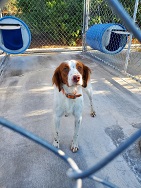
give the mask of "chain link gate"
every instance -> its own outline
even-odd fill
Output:
[[[133,37],[131,33],[128,37],[128,39],[127,44],[124,49],[120,53],[114,54],[106,54],[101,52],[97,50],[93,50],[93,49],[87,46],[85,39],[88,28],[95,24],[114,23],[118,23],[123,25],[124,27],[124,24],[120,19],[118,16],[116,16],[114,11],[110,8],[105,0],[86,0],[84,10],[85,14],[84,18],[85,18],[83,39],[83,51],[86,52],[92,56],[105,63],[120,71],[125,73],[141,83],[141,45],[139,41]],[[121,0],[122,5],[137,24],[140,28],[141,24],[140,14],[141,7],[141,3],[137,0],[132,1],[128,0]]]
[[[9,0],[5,7],[2,10],[2,16],[12,15],[17,17],[24,21],[28,26],[30,29],[32,37],[32,40],[30,48],[59,48],[71,46],[81,46],[81,38],[83,14],[83,1],[81,0],[60,0],[54,1],[40,0],[36,1],[32,0]]]

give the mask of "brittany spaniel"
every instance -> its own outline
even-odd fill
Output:
[[[91,116],[93,117],[96,115],[94,110],[92,98],[92,89],[90,81],[90,76],[91,70],[85,65],[81,62],[76,60],[70,60],[62,63],[57,67],[55,71],[53,76],[52,81],[55,86],[54,93],[55,110],[54,119],[55,127],[54,140],[53,145],[58,148],[59,148],[59,142],[60,142],[59,138],[59,134],[60,120],[63,115],[68,116],[69,114],[73,114],[75,118],[75,128],[72,142],[71,147],[72,152],[77,152],[78,148],[78,138],[79,128],[81,124],[82,119],[83,99],[82,87],[83,87],[88,95],[90,101],[91,109]]]

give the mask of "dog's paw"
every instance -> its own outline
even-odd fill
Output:
[[[80,149],[77,147],[73,147],[75,148],[71,147],[71,151],[74,153],[75,153]]]
[[[54,139],[53,144],[54,147],[59,148],[59,141],[56,139]]]
[[[92,116],[90,117],[95,117],[96,116],[96,112],[94,111],[93,112],[92,111],[90,115]]]
[[[79,149],[78,144],[74,144],[72,141],[71,147],[71,151],[74,153],[78,151]]]

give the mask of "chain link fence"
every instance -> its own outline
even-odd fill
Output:
[[[91,26],[95,24],[106,23],[119,23],[124,25],[117,15],[115,15],[113,10],[109,7],[105,0],[45,0],[40,0],[36,1],[32,0],[9,0],[8,2],[2,10],[2,16],[6,16],[10,15],[15,16],[21,19],[29,26],[32,36],[32,40],[30,48],[64,48],[72,46],[74,47],[79,46],[83,46],[83,51],[87,51],[91,55],[108,64],[119,70],[124,72],[138,81],[141,82],[141,45],[138,40],[137,40],[130,35],[129,34],[127,44],[125,47],[120,53],[114,54],[109,54],[103,53],[97,50],[93,50],[92,48],[88,47],[85,41],[86,33],[87,29]],[[131,17],[133,17],[137,24],[141,27],[141,2],[138,0],[121,0],[121,2]],[[82,34],[83,36],[83,43],[82,40]]]
[[[51,47],[56,48],[54,47],[77,46],[81,46],[81,37],[83,17],[83,1],[81,0],[40,0],[36,1],[32,0],[9,0],[6,5],[2,10],[2,16],[15,16],[23,20],[28,26],[31,32],[32,38],[32,40],[30,48],[42,48]]]
[[[83,46],[83,50],[92,56],[113,67],[118,70],[127,74],[135,79],[141,83],[141,43],[130,34],[128,37],[127,43],[125,47],[120,53],[114,54],[109,54],[103,53],[97,50],[95,50],[87,46],[86,41],[84,41]],[[85,33],[91,26],[95,24],[114,23],[118,23],[123,25],[124,27],[124,23],[120,20],[118,16],[114,14],[114,11],[110,8],[105,0],[86,0],[85,3],[85,8],[86,6],[85,13]],[[119,1],[121,2],[123,6],[129,14],[135,21],[141,29],[141,13],[140,15],[141,7],[141,2],[138,0],[132,0],[134,1],[128,0],[123,0]],[[85,35],[84,38],[86,37]]]

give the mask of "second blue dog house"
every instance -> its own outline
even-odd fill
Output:
[[[105,23],[107,24],[96,24],[90,27],[86,33],[86,43],[92,48],[96,50],[98,50],[104,53],[109,54],[115,54],[120,52],[125,46],[127,42],[127,38],[128,34],[125,30],[124,26],[123,26],[119,24],[109,23]]]

